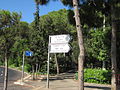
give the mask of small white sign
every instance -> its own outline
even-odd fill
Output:
[[[70,51],[70,45],[68,44],[51,44],[49,47],[49,53],[66,53]]]
[[[65,34],[61,35],[56,35],[50,36],[50,42],[51,44],[54,43],[52,44],[57,43],[68,43],[70,40],[71,39],[69,34]]]

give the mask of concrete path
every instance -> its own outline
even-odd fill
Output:
[[[78,90],[78,81],[77,81],[72,78],[71,79],[71,74],[64,74],[66,75],[62,75],[62,77],[56,78],[57,77],[52,77],[50,78],[50,82],[49,89],[48,89],[46,85],[47,85],[46,76],[42,76],[42,78],[38,77],[40,78],[37,80],[26,79],[28,80],[24,82],[26,83],[26,84],[32,87],[31,88],[32,90]],[[85,83],[84,90],[111,90],[110,85],[95,84],[87,83]]]
[[[63,80],[56,80],[50,81],[50,84],[49,88],[50,89],[46,88],[46,81],[42,81],[38,82],[39,86],[39,87],[32,89],[34,90],[78,90],[78,83],[72,79],[65,79]],[[111,90],[110,87],[110,85],[105,85],[93,84],[85,83],[85,85],[84,90]]]

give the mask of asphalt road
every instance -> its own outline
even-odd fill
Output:
[[[13,82],[21,78],[21,72],[20,72],[16,70],[8,69],[8,82]],[[4,68],[2,67],[0,67],[0,83],[3,83],[4,81]]]
[[[6,90],[30,90],[30,87],[23,86],[17,85],[14,84],[14,82],[20,79],[21,79],[21,77],[22,73],[19,71],[11,69],[8,69],[8,89]],[[0,67],[0,90],[3,90],[4,82],[4,68],[2,67]]]

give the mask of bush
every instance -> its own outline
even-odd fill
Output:
[[[25,72],[30,72],[31,68],[31,65],[27,64],[25,64],[24,68]]]
[[[16,68],[15,64],[10,64],[12,65],[9,65],[10,68]]]
[[[84,81],[87,82],[92,83],[105,84],[110,84],[111,82],[111,71],[107,70],[97,69],[85,69],[84,72]],[[75,74],[75,78],[77,81],[78,77],[78,73]]]
[[[4,65],[3,64],[0,60],[0,66]]]

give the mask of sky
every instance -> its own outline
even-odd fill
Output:
[[[36,8],[34,0],[0,0],[0,10],[9,10],[11,12],[16,12],[20,13],[21,11],[22,15],[21,21],[25,21],[29,23],[30,23],[34,20],[34,16],[33,13],[35,13]],[[41,6],[40,7],[40,16],[47,14],[49,12],[53,11],[57,11],[64,8],[68,9],[68,7],[66,7],[59,1],[61,0],[59,0],[55,2],[51,1],[47,5]]]

